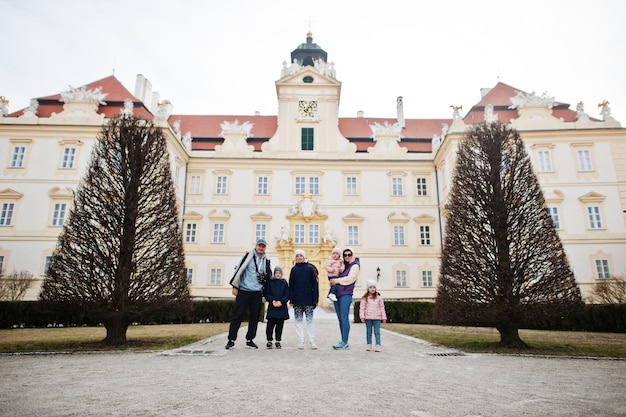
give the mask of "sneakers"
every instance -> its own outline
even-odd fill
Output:
[[[258,347],[252,340],[248,340],[246,343],[246,348],[251,349],[258,349]]]
[[[328,299],[333,302],[336,302],[337,300],[337,296],[335,294],[331,293],[328,295]]]
[[[349,349],[349,345],[347,343],[341,342],[336,345],[333,346],[333,349],[338,350],[347,350]]]
[[[272,349],[273,347],[272,341],[268,341],[266,344],[267,349]]]
[[[369,343],[366,347],[366,351],[371,351],[372,349],[372,345],[370,344]]]
[[[376,345],[374,351],[377,352],[381,352],[381,345]]]
[[[231,350],[233,349],[235,345],[235,341],[231,340],[229,340],[226,345],[225,348],[227,350]]]
[[[313,342],[310,343],[310,347],[312,350],[316,350],[318,349],[317,345]]]
[[[280,342],[278,341],[276,341],[275,344],[276,349],[281,349],[282,347]]]
[[[298,346],[298,349],[304,349],[304,342],[300,342]]]

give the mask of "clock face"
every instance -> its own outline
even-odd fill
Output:
[[[299,112],[302,117],[307,117],[314,118],[317,114],[318,106],[318,102],[314,100],[299,100]]]

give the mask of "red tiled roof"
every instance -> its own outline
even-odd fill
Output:
[[[221,138],[222,129],[221,124],[225,122],[233,123],[237,121],[241,124],[248,122],[253,124],[251,132],[253,138],[263,138],[268,139],[275,135],[277,128],[277,116],[246,116],[242,115],[236,116],[221,116],[199,115],[171,115],[168,121],[171,126],[178,120],[181,120],[180,130],[183,135],[190,131],[193,138]]]
[[[153,119],[153,115],[147,110],[143,103],[127,90],[115,76],[109,76],[102,79],[90,83],[84,86],[88,90],[92,90],[97,88],[101,88],[103,93],[107,94],[104,101],[107,105],[99,105],[98,114],[103,114],[108,118],[117,115],[124,106],[125,99],[131,99],[134,104],[134,114],[140,118],[149,120]],[[37,109],[37,115],[40,117],[50,117],[53,113],[60,114],[63,110],[63,102],[61,102],[61,93],[37,98],[39,105]],[[22,109],[9,115],[9,117],[18,117],[22,115],[25,109]]]

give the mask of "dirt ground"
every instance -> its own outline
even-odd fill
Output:
[[[337,342],[339,334],[336,318],[316,309],[315,331],[318,350],[298,349],[293,320],[286,321],[282,349],[265,349],[265,325],[260,323],[257,338],[258,350],[244,349],[245,328],[240,329],[235,350],[225,351],[226,334],[220,335],[177,350],[164,352],[24,355],[0,355],[0,416],[388,416],[569,416],[626,416],[626,360],[586,359],[468,354],[429,344],[423,341],[387,331],[382,331],[382,352],[365,351],[365,325],[352,323],[349,351],[334,351],[331,346]]]

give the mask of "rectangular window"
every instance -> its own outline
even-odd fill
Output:
[[[52,260],[52,256],[46,256],[44,260],[44,267],[43,274],[44,276],[48,276],[49,270]]]
[[[418,196],[427,196],[427,179],[423,177],[419,177],[421,178],[416,178],[416,192]]]
[[[551,161],[550,152],[546,150],[540,150],[542,151],[538,151],[537,155],[538,159],[538,166],[539,164],[538,171],[541,172],[552,172]]]
[[[265,224],[256,224],[255,227],[255,239],[257,240],[262,239],[266,240],[267,230],[267,225]]]
[[[266,176],[261,176],[257,178],[257,194],[260,195],[268,195],[268,177]]]
[[[395,196],[401,196],[403,195],[403,191],[402,178],[398,177],[394,177],[393,179],[392,177],[392,195]]]
[[[211,268],[210,273],[210,280],[209,285],[222,285],[222,270],[219,268]]]
[[[579,167],[579,171],[583,172],[587,172],[592,171],[591,156],[590,151],[586,149],[582,149],[577,151]]]
[[[602,221],[600,213],[600,207],[596,206],[589,206],[587,208],[589,223],[589,228],[592,229],[602,229]]]
[[[213,243],[224,243],[224,231],[225,225],[222,223],[215,223],[213,229]]]
[[[432,271],[422,271],[422,286],[428,288],[433,287],[433,276]]]
[[[319,181],[319,177],[309,177],[309,190],[310,194],[315,195],[319,195],[320,193]]]
[[[597,278],[600,279],[609,279],[611,278],[608,261],[607,259],[597,259],[595,261],[597,274]]]
[[[310,226],[309,224],[308,243],[311,244],[318,244],[320,240],[320,236],[319,229],[320,231],[319,225],[315,224],[311,224]]]
[[[407,278],[407,271],[405,270],[397,270],[395,274],[396,276],[396,287],[399,287],[404,288],[408,287]]]
[[[65,147],[63,152],[63,156],[61,166],[61,168],[68,169],[73,169],[74,167],[74,163],[76,151],[76,147]]]
[[[65,217],[67,204],[65,203],[55,203],[54,206],[53,214],[52,219],[52,226],[63,226],[64,224]]]
[[[355,225],[349,225],[348,228],[348,244],[351,245],[359,245],[359,226]]]
[[[294,243],[297,244],[304,244],[305,242],[305,225],[303,224],[296,224],[294,228]]]
[[[314,150],[314,129],[312,128],[302,128],[301,133],[302,134],[301,141],[301,150],[306,151],[306,150],[310,150],[310,151]]]
[[[393,227],[394,235],[394,245],[396,246],[400,246],[405,245],[404,228],[405,227],[401,225],[397,225]]]
[[[299,177],[295,177],[295,195],[299,196],[305,193],[306,191],[306,181],[305,177],[303,177],[297,176]]]
[[[0,226],[10,226],[12,221],[12,217],[14,208],[14,203],[3,203],[2,206],[0,213]]]
[[[190,176],[189,189],[189,194],[200,194],[201,182],[201,176],[199,175],[192,175]]]
[[[559,229],[561,228],[560,223],[560,218],[559,214],[558,207],[547,207],[548,214],[549,214],[552,220],[555,229]]]
[[[187,283],[188,285],[192,285],[193,281],[193,268],[187,268],[186,271],[186,275]]]
[[[423,245],[431,245],[430,228],[430,226],[426,225],[422,225],[424,226],[419,226],[420,234],[420,244]]]
[[[217,177],[216,190],[216,194],[224,195],[227,194],[227,177],[225,176],[219,176]]]
[[[14,146],[11,161],[11,165],[9,165],[13,168],[19,168],[23,167],[24,158],[25,154],[26,147],[24,146]]]
[[[0,255],[0,275],[3,275],[4,269],[4,256],[2,255]]]
[[[186,225],[185,238],[185,242],[188,243],[195,243],[196,241],[196,231],[197,225],[194,223],[190,223]]]
[[[355,177],[347,177],[346,180],[346,195],[350,196],[357,195],[357,178]]]

